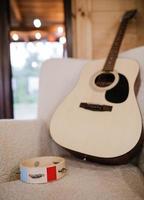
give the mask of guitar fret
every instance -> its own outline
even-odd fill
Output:
[[[103,70],[106,71],[112,71],[114,67],[115,63],[116,60],[118,55],[119,49],[121,45],[123,38],[127,25],[127,22],[129,21],[122,21],[120,25],[114,41],[112,45],[111,49],[105,63]]]

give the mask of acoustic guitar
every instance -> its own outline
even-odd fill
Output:
[[[125,163],[139,151],[142,143],[142,123],[140,111],[136,99],[134,89],[134,84],[139,72],[139,65],[135,60],[117,58],[124,34],[129,21],[131,19],[135,16],[137,10],[131,10],[126,12],[123,16],[117,33],[108,56],[107,59],[103,60],[92,61],[84,67],[81,73],[80,78],[76,86],[68,96],[64,100],[58,108],[51,119],[50,128],[51,135],[55,142],[82,158],[98,161],[102,163],[116,164]]]

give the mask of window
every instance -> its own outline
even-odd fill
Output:
[[[37,103],[39,84],[39,74],[40,68],[42,64],[46,59],[53,58],[62,58],[63,56],[63,43],[59,42],[49,42],[45,40],[44,41],[26,42],[11,42],[10,47],[11,56],[11,60],[13,79],[12,79],[14,103],[14,118],[17,119],[26,119],[35,118],[37,114]]]
[[[66,45],[64,12],[64,0],[58,0],[54,1],[50,0],[44,1],[46,0],[19,0],[13,1],[11,1],[11,31],[10,35],[11,37],[10,52],[12,71],[12,80],[14,112],[14,119],[26,119],[35,118],[37,114],[37,104],[39,84],[39,74],[40,68],[42,64],[46,59],[55,58],[61,58],[67,55],[66,49]]]

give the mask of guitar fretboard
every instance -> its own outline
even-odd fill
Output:
[[[103,71],[108,71],[106,72],[113,71],[114,67],[119,51],[124,35],[125,32],[127,27],[128,22],[129,21],[125,20],[123,21],[122,21],[120,25],[117,33],[111,48],[105,63],[103,69]]]

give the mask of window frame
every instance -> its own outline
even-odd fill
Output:
[[[13,118],[13,106],[12,87],[12,81],[11,83],[12,73],[10,63],[10,20],[10,13],[9,0],[1,0],[0,13],[0,119],[11,118]]]

